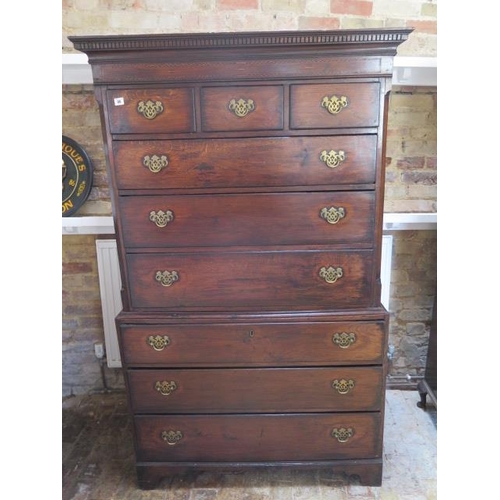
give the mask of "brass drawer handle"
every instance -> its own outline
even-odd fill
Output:
[[[348,106],[348,98],[345,96],[339,96],[333,95],[330,97],[324,96],[321,102],[321,106],[327,110],[331,114],[337,114],[343,109]]]
[[[153,173],[158,173],[164,168],[168,165],[168,157],[165,155],[157,156],[159,155],[153,155],[151,156],[147,155],[143,157],[143,165],[147,168]]]
[[[166,227],[168,223],[174,220],[174,213],[170,210],[165,210],[167,211],[160,210],[157,212],[153,210],[149,215],[149,220],[154,223],[157,227],[161,228]]]
[[[326,267],[322,267],[319,272],[319,276],[324,279],[324,281],[331,284],[337,282],[337,279],[338,280],[343,277],[343,269],[344,268],[340,267],[335,268],[331,266],[327,268]]]
[[[147,340],[148,345],[149,345],[156,351],[160,351],[164,350],[165,347],[169,345],[171,341],[169,337],[165,335],[166,336],[155,335],[157,336],[150,335]]]
[[[346,156],[345,151],[341,150],[337,152],[335,150],[331,150],[328,152],[325,150],[323,150],[320,155],[320,159],[324,162],[327,167],[331,168],[335,168],[339,166],[344,160],[345,162]]]
[[[240,117],[244,117],[255,109],[255,105],[252,99],[245,100],[241,98],[237,100],[235,99],[231,99],[228,105],[229,110],[233,112],[236,116]]]
[[[181,431],[167,430],[169,431],[164,431],[161,433],[161,437],[165,442],[166,440],[167,444],[172,446],[178,443],[183,437],[183,435]]]
[[[342,428],[334,428],[331,433],[331,437],[333,437],[337,439],[340,443],[344,443],[348,441],[354,434],[354,430],[351,428],[347,428],[340,427]]]
[[[157,381],[155,384],[154,388],[164,396],[168,396],[174,391],[177,389],[177,385],[175,381]]]
[[[145,119],[151,120],[155,118],[164,111],[164,107],[162,102],[158,100],[153,101],[149,99],[146,101],[139,101],[137,105],[137,112],[142,115]]]
[[[349,348],[356,340],[356,335],[353,333],[349,333],[343,332],[341,333],[335,333],[332,337],[332,342],[338,346],[343,349]]]
[[[321,209],[320,213],[320,217],[330,224],[335,224],[345,217],[346,213],[345,208],[341,207],[338,208],[332,207],[329,208],[325,207]]]
[[[353,389],[355,385],[355,381],[351,379],[348,380],[344,379],[336,379],[332,381],[332,388],[337,390],[338,393],[343,395],[348,393],[351,389]]]
[[[158,281],[163,286],[167,287],[172,286],[175,282],[179,280],[179,276],[177,272],[178,271],[157,271],[155,277],[156,281]]]

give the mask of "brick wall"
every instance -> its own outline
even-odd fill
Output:
[[[407,56],[435,56],[437,52],[436,34],[437,30],[437,1],[413,0],[171,0],[63,0],[62,22],[63,28],[63,51],[70,52],[74,50],[67,39],[68,35],[151,33],[168,33],[226,31],[279,30],[344,29],[386,27],[414,27],[415,31],[398,53]]]
[[[67,39],[67,35],[171,32],[230,31],[298,29],[320,29],[412,26],[416,29],[397,54],[408,56],[436,56],[436,2],[413,0],[173,0],[167,1],[153,0],[63,0],[63,52],[72,52],[73,48]],[[436,212],[437,160],[436,145],[437,89],[424,87],[397,87],[392,90],[388,126],[385,212]],[[398,231],[391,233],[394,237],[390,308],[391,312],[390,342],[396,349],[390,372],[394,378],[423,374],[432,307],[436,286],[436,231]],[[99,362],[95,357],[93,346],[96,341],[104,342],[95,251],[95,236],[66,236],[62,238],[63,258],[63,395],[103,389],[103,379]],[[81,143],[92,159],[95,170],[93,188],[87,201],[77,215],[111,215],[111,208],[98,110],[91,85],[70,85],[62,88],[62,133]],[[120,371],[105,368],[104,381],[111,388],[122,388],[123,380]]]

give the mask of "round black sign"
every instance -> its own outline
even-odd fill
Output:
[[[62,216],[71,216],[81,207],[86,200],[90,192],[92,185],[92,176],[93,172],[91,160],[87,154],[81,146],[73,140],[63,135],[62,138]]]

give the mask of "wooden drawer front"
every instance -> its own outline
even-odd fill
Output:
[[[278,415],[209,415],[135,416],[134,421],[137,440],[137,457],[139,461],[212,461],[231,462],[311,460],[321,460],[349,458],[375,458],[381,456],[380,413],[342,413],[340,414],[300,414]]]
[[[135,413],[257,413],[295,412],[348,411],[372,411],[379,410],[382,387],[382,367],[343,367],[341,368],[236,369],[138,370],[128,370],[128,377],[132,407]]]
[[[283,86],[236,86],[234,87],[209,87],[201,89],[201,108],[202,130],[207,132],[224,131],[265,130],[283,130]]]
[[[246,324],[130,325],[121,325],[120,330],[122,350],[125,363],[131,365],[198,366],[202,367],[221,366],[326,366],[346,364],[356,364],[381,363],[385,355],[384,349],[385,327],[383,322],[291,323],[273,324]]]
[[[117,184],[120,189],[159,188],[177,189],[194,188],[309,186],[318,185],[371,184],[375,182],[377,136],[373,135],[359,136],[227,139],[213,140],[193,140],[118,142],[113,143]]]
[[[251,194],[232,195],[148,196],[120,197],[120,207],[124,242],[126,247],[163,247],[249,245],[299,245],[303,244],[370,243],[374,236],[375,192],[337,192],[335,193]]]
[[[379,111],[380,88],[378,83],[369,83],[333,84],[291,85],[291,97],[290,126],[294,129],[355,127],[374,127],[378,125]]]
[[[174,133],[191,132],[195,130],[194,119],[194,109],[193,90],[188,88],[170,88],[166,89],[113,90],[107,92],[107,97],[110,132],[115,134],[122,133]]]
[[[371,281],[373,253],[370,249],[349,252],[305,251],[222,252],[205,252],[186,254],[175,253],[155,254],[127,254],[127,263],[130,274],[131,304],[133,308],[154,308],[175,309],[198,308],[235,308],[250,309],[255,307],[270,310],[308,307],[312,309],[343,307],[366,307],[371,303]],[[331,284],[325,280],[334,280],[337,275],[337,280]]]

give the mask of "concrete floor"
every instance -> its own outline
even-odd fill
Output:
[[[165,479],[158,490],[144,491],[137,488],[130,425],[124,393],[106,393],[67,398],[63,401],[62,486],[62,500],[337,500],[344,499],[431,500],[437,498],[437,443],[437,411],[429,404],[426,412],[415,405],[420,399],[416,391],[389,390],[387,394],[386,408],[383,485],[379,487],[362,487],[326,471],[262,471],[225,474],[210,472]]]

